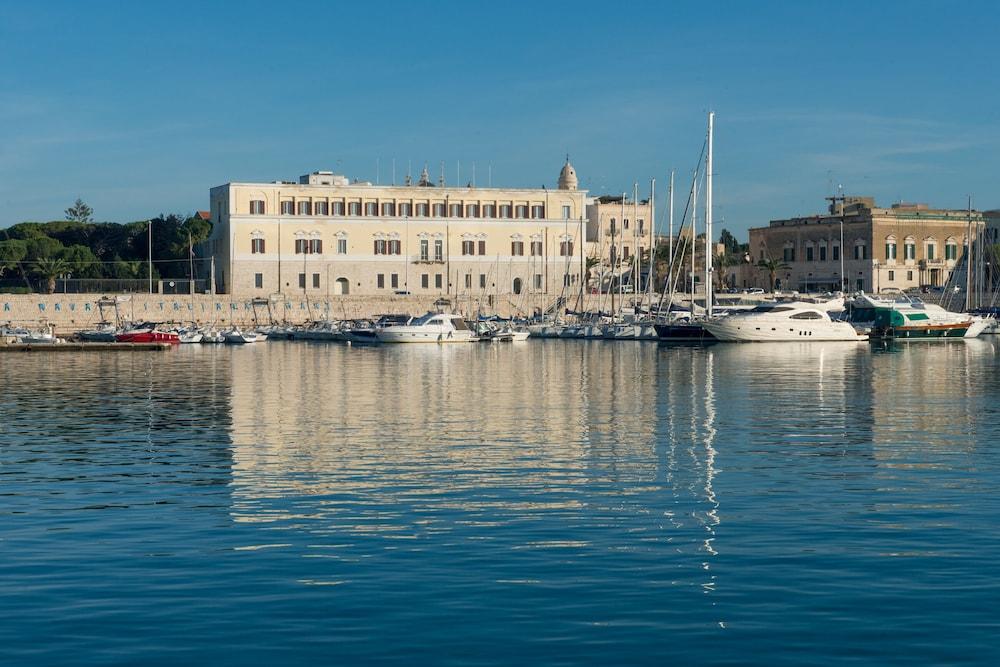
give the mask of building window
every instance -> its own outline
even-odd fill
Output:
[[[381,289],[385,287],[385,278],[384,274],[379,273],[378,275],[377,273],[377,288]]]
[[[528,205],[517,205],[515,208],[515,218],[520,219],[524,219],[528,218]]]
[[[312,284],[313,288],[317,288],[317,290],[320,286],[320,274],[318,273],[313,273],[312,276]]]
[[[461,204],[450,204],[450,209],[449,216],[455,218],[461,218],[463,209]]]
[[[560,255],[565,257],[573,255],[573,241],[560,241]]]
[[[387,217],[394,217],[396,214],[396,207],[394,202],[386,202],[382,204],[382,216]]]
[[[644,220],[642,219],[638,219],[637,222],[637,231],[640,236],[644,233]]]
[[[541,290],[543,282],[543,274],[534,274],[534,290]]]
[[[908,270],[906,274],[906,280],[912,282],[913,278],[913,272],[912,270]]]
[[[426,290],[429,286],[429,274],[424,273],[426,274],[421,274],[421,287]]]
[[[522,281],[520,277],[513,278],[512,292],[515,294],[521,294],[522,288]]]
[[[437,238],[434,243],[434,259],[439,262],[443,261],[443,240]]]
[[[465,208],[465,217],[470,218],[479,218],[479,204],[468,204]]]
[[[531,217],[534,219],[545,219],[545,209],[544,205],[533,205],[531,208]]]
[[[383,255],[387,254],[387,242],[382,239],[376,239],[374,242],[374,255]]]
[[[336,201],[332,203],[332,212],[333,216],[342,217],[344,216],[344,201]]]
[[[322,216],[329,216],[329,203],[324,201],[320,201],[315,203],[314,207],[314,211],[315,215]]]
[[[286,201],[281,201],[280,206],[280,211],[281,215],[294,215],[294,202],[290,200]]]
[[[421,239],[420,242],[420,256],[419,254],[420,261],[429,261],[429,241],[426,239]]]
[[[251,250],[252,254],[261,254],[265,253],[265,239],[261,238],[251,238]]]
[[[827,247],[824,245],[820,245],[818,249],[819,251],[819,261],[826,261],[827,257]]]
[[[531,256],[542,256],[543,252],[542,241],[536,240],[531,242]]]
[[[524,245],[523,241],[512,241],[511,246],[511,256],[524,256]]]
[[[792,247],[784,247],[783,250],[783,261],[788,262],[795,261],[795,249]]]
[[[435,288],[440,289],[442,288],[443,282],[443,278],[442,274],[438,273],[439,274],[435,274]]]
[[[401,255],[401,240],[389,240],[387,246],[388,254],[393,255]]]
[[[889,272],[888,270],[888,280],[889,282],[893,282],[894,280],[894,271],[890,270]]]
[[[496,218],[496,204],[484,204],[482,207],[482,217],[487,218]]]
[[[466,289],[471,289],[472,287],[472,274],[466,274],[465,277],[465,285]]]
[[[265,204],[263,200],[250,200],[250,215],[261,215],[265,214]]]
[[[630,248],[627,246],[623,246],[622,251],[622,259],[623,261],[627,261],[630,257]]]
[[[378,206],[376,202],[367,202],[365,205],[365,212],[366,216],[373,217],[378,217]]]
[[[399,216],[404,217],[412,217],[412,204],[408,202],[398,204]]]
[[[840,249],[839,245],[834,245],[832,251],[832,257],[833,261],[836,261],[840,259]]]
[[[311,215],[312,213],[311,201],[298,201],[297,204],[297,215]]]
[[[342,255],[347,254],[348,250],[347,249],[347,239],[338,239],[337,244],[337,253]]]
[[[927,260],[935,260],[935,254],[936,248],[934,243],[928,243],[926,246],[926,256]]]
[[[305,289],[306,287],[306,275],[305,273],[301,273],[299,274],[298,275],[298,280],[299,288],[301,289]]]
[[[854,260],[863,260],[867,259],[867,249],[866,245],[862,244],[856,244],[854,247]]]
[[[565,219],[569,219],[571,216],[571,207],[568,205],[564,205],[562,208],[562,217]]]
[[[351,216],[361,216],[361,202],[350,202],[348,205],[348,214]]]
[[[623,230],[628,230],[629,228],[629,219],[625,218],[624,220],[623,218]]]
[[[418,203],[416,206],[416,217],[428,217],[430,210],[428,203]]]
[[[398,274],[394,274],[396,273],[390,275],[390,283],[392,288],[394,289],[398,288],[399,283],[398,278]]]
[[[856,280],[856,290],[860,292],[865,290],[864,289],[864,279],[860,278]]]
[[[309,239],[309,254],[322,254],[323,250],[322,239]]]
[[[566,287],[570,286],[572,277],[571,274],[564,274],[563,279],[563,286]]]
[[[957,244],[953,242],[947,242],[945,248],[945,260],[957,260]]]
[[[499,207],[499,217],[503,219],[508,219],[512,218],[512,206],[509,204],[501,204]]]
[[[295,241],[294,250],[295,254],[306,254],[309,250],[309,241],[305,239],[296,239]]]
[[[481,239],[478,243],[478,250],[479,250],[478,254],[481,255],[485,255],[486,253],[486,241]]]
[[[445,204],[441,203],[437,203],[433,205],[433,215],[436,217],[445,217],[446,213],[446,209]]]
[[[462,255],[475,255],[474,246],[474,241],[467,241],[462,241]]]
[[[486,278],[486,274],[479,274],[479,285],[481,289],[485,289],[487,285]]]
[[[806,261],[814,261],[814,250],[812,246],[807,246],[806,249]]]
[[[907,241],[904,245],[904,260],[915,260],[916,251],[916,247],[915,243],[911,241]]]
[[[255,288],[259,289],[263,289],[263,273],[255,273],[254,280]]]

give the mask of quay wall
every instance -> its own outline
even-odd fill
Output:
[[[268,306],[251,304],[250,296],[205,294],[185,295],[131,294],[117,307],[124,320],[184,323],[219,326],[252,324],[255,314],[262,325],[269,320]],[[343,296],[313,297],[285,295],[270,298],[270,316],[277,322],[298,323],[323,319],[357,319],[388,313],[406,313],[417,315],[436,309],[435,303],[442,295]],[[0,294],[0,325],[33,327],[51,325],[60,333],[68,333],[89,328],[101,321],[101,313],[97,303],[98,299],[117,296],[113,294]],[[529,314],[552,307],[556,299],[549,295],[528,295],[470,296],[462,295],[450,298],[450,310],[472,317],[478,312],[508,316]],[[598,295],[587,295],[583,308],[597,308]],[[576,296],[568,298],[568,308],[576,307]],[[113,320],[114,312],[105,306],[105,317]]]

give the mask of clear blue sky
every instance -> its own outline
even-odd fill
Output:
[[[442,160],[452,181],[459,160],[465,182],[475,161],[479,184],[492,163],[494,185],[552,187],[567,151],[585,187],[595,194],[620,192],[656,176],[659,195],[666,195],[666,174],[675,167],[684,190],[703,140],[706,111],[716,110],[716,218],[742,238],[746,229],[776,217],[815,212],[838,182],[850,193],[875,195],[882,204],[901,199],[962,208],[970,192],[980,208],[1000,207],[1000,87],[998,83],[1000,2],[461,2],[297,3],[284,10],[272,2],[23,2],[0,4],[0,227],[24,220],[55,220],[78,195],[91,204],[100,220],[126,221],[207,207],[209,187],[230,181],[289,179],[315,169],[331,169],[374,181],[377,157],[385,183],[394,157],[399,180],[411,160],[415,174],[426,161],[435,177]]]

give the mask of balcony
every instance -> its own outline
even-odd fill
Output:
[[[419,254],[411,257],[411,262],[415,264],[444,264],[446,259],[442,256],[427,255]]]

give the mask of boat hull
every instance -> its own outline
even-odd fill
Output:
[[[377,332],[377,337],[380,342],[388,343],[467,343],[476,340],[471,331],[464,331],[460,330],[444,332],[426,331],[421,331],[422,327],[413,327],[414,331],[407,331],[410,327],[391,327]]]
[[[815,326],[808,320],[792,323],[786,320],[780,321],[748,321],[748,318],[737,316],[732,319],[728,318],[704,323],[704,327],[719,341],[728,342],[846,342],[850,341],[861,342],[868,340],[868,335],[858,332],[851,324],[844,322],[822,322]]]
[[[115,338],[116,342],[125,343],[150,343],[159,342],[175,344],[179,344],[180,342],[178,334],[174,333],[157,331],[126,332],[116,335]]]
[[[658,324],[654,325],[659,341],[667,343],[703,343],[716,342],[717,340],[713,334],[708,331],[700,324]]]

